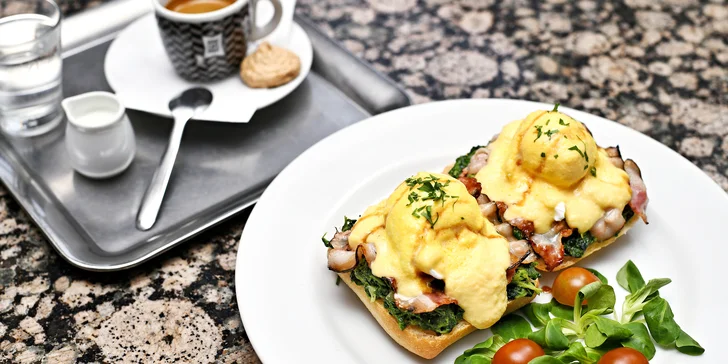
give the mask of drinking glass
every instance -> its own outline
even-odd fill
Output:
[[[61,76],[62,64],[61,56],[60,31],[61,15],[58,5],[51,0],[0,0],[0,130],[7,135],[25,137],[38,135],[53,129],[63,118],[63,113],[60,107],[60,101],[62,97]]]

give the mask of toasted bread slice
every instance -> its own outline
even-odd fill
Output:
[[[607,240],[593,243],[587,247],[582,257],[578,258],[570,256],[565,256],[563,262],[559,265],[555,267],[552,271],[557,271],[562,270],[571,266],[590,255],[615,242],[620,237],[626,233],[640,218],[640,217],[635,214],[630,220],[626,222],[624,226],[617,235]],[[545,263],[543,259],[539,257],[536,261],[537,263],[536,269],[543,271],[548,271]]]
[[[400,329],[399,325],[396,319],[392,317],[383,304],[381,299],[372,302],[366,294],[364,289],[351,281],[349,273],[338,273],[340,277],[357,295],[384,330],[399,344],[406,349],[415,354],[426,359],[431,359],[435,357],[447,347],[477,329],[464,320],[457,324],[450,333],[438,335],[431,331],[412,326],[408,326],[404,330]],[[533,300],[534,297],[524,297],[509,302],[506,311],[504,315],[512,312],[524,306]]]

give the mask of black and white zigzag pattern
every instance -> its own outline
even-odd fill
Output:
[[[249,21],[248,12],[248,7],[244,6],[238,13],[216,21],[200,23],[189,23],[177,22],[157,16],[157,22],[166,52],[176,71],[182,77],[191,81],[202,82],[219,80],[237,72],[247,49],[245,24]],[[203,37],[214,37],[222,33],[222,39],[224,55],[206,56]]]

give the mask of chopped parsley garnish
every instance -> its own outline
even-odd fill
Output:
[[[546,155],[543,151],[541,154],[542,159],[543,158],[547,157],[546,156]]]
[[[413,191],[408,196],[409,205],[408,203],[407,206],[409,206],[414,202],[419,200],[419,196],[417,192]]]
[[[446,199],[451,198],[457,199],[459,196],[448,195],[444,189],[449,185],[450,181],[446,181],[442,184],[435,175],[430,175],[429,177],[419,178],[408,178],[405,182],[411,191],[408,196],[409,206],[416,201],[424,201],[431,200],[434,202],[440,201],[443,206]],[[431,205],[416,207],[412,212],[412,216],[425,218],[430,224],[432,228],[440,218],[436,212],[434,218]],[[419,185],[415,192],[413,189]]]
[[[550,141],[553,135],[558,133],[560,131],[557,129],[553,129],[546,132],[545,133],[549,138]]]
[[[537,131],[537,136],[534,140],[534,142],[539,139],[542,135],[542,126],[540,125],[536,125],[535,128]]]
[[[580,150],[578,146],[575,145],[567,149],[569,150],[573,150],[579,153],[579,154],[582,158],[584,157],[584,153]]]
[[[554,108],[553,107],[552,112],[557,112],[558,110],[559,105],[560,107],[560,103],[555,103]]]
[[[569,123],[565,123],[563,119],[560,118],[559,120],[559,124],[564,126],[568,126],[571,124]]]
[[[593,166],[590,168],[590,172],[593,177],[596,177],[597,176],[597,172],[595,167]]]
[[[329,239],[326,239],[326,234],[325,232],[321,238],[322,241],[327,248],[333,248],[333,246],[331,244]]]
[[[558,159],[559,155],[557,154],[555,154],[554,157],[554,159]]]

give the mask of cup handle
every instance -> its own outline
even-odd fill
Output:
[[[256,13],[257,5],[259,0],[250,0],[249,6],[251,30],[249,37],[249,41],[256,41],[270,34],[278,25],[282,17],[282,6],[279,0],[269,0],[274,8],[274,14],[272,19],[268,23],[263,26],[257,26],[256,19]]]

